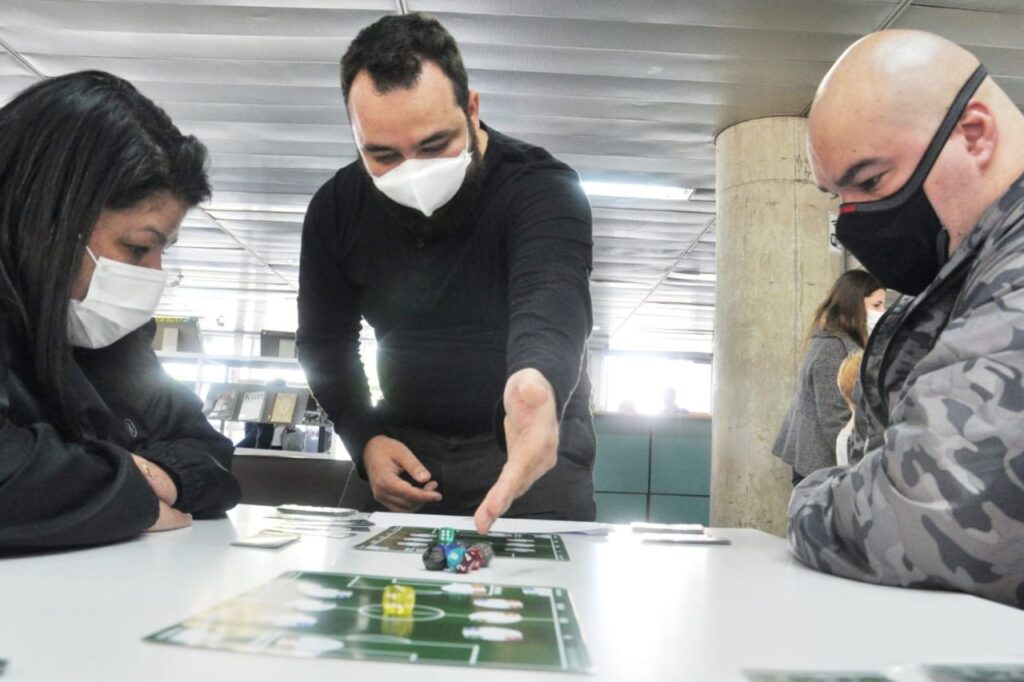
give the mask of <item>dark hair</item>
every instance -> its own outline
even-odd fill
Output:
[[[864,299],[876,291],[884,288],[878,280],[868,272],[861,270],[851,270],[842,273],[833,285],[826,298],[819,306],[815,312],[809,335],[822,331],[845,334],[855,341],[862,349],[867,343],[867,319]]]
[[[210,197],[210,188],[205,170],[206,149],[195,137],[181,135],[166,113],[124,80],[102,71],[85,71],[48,79],[26,89],[0,110],[0,294],[16,326],[20,325],[33,361],[37,381],[55,423],[67,438],[82,438],[66,389],[73,359],[68,328],[69,298],[84,255],[84,250],[102,210],[130,208],[157,193],[166,192],[190,207]]]
[[[350,45],[341,61],[341,82],[343,98],[347,106],[351,84],[362,70],[366,70],[378,92],[385,93],[395,88],[410,88],[415,85],[422,71],[422,63],[425,59],[438,65],[452,83],[456,102],[465,112],[468,108],[469,98],[468,77],[456,41],[437,20],[423,13],[413,13],[404,15],[389,15],[362,29]]]

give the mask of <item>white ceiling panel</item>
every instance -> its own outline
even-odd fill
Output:
[[[730,124],[763,116],[802,113],[827,67],[854,39],[888,22],[938,32],[973,47],[1017,102],[1024,101],[1023,18],[1021,1],[780,0],[404,0],[408,9],[433,12],[460,41],[473,88],[481,92],[482,119],[497,130],[542,146],[576,168],[585,180],[667,185],[698,190],[689,202],[593,197],[595,345],[710,353],[715,289],[714,134]],[[210,149],[214,196],[204,210],[191,213],[165,263],[184,274],[181,285],[167,292],[163,312],[200,315],[210,330],[294,329],[298,258],[303,213],[312,193],[339,168],[357,158],[338,87],[338,61],[357,30],[404,4],[391,0],[0,0],[0,102],[40,78],[88,68],[105,69],[127,78],[166,109],[182,129],[201,138]]]

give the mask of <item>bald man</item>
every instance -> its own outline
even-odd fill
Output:
[[[1024,247],[1024,116],[970,53],[935,35],[906,31],[887,31],[866,36],[845,52],[821,82],[810,112],[809,135],[813,170],[820,187],[842,199],[837,237],[886,286],[906,294],[880,321],[865,352],[854,465],[817,471],[795,489],[790,505],[790,541],[797,558],[816,569],[854,579],[890,585],[960,590],[1024,608]],[[863,446],[865,431],[884,432],[884,444],[873,449]]]

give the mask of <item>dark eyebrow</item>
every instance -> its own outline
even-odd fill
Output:
[[[456,134],[459,130],[454,128],[436,132],[421,140],[416,143],[416,148],[421,148],[450,138]],[[363,146],[363,151],[367,153],[375,153],[396,152],[401,151],[396,148],[382,145],[368,144]]]
[[[155,236],[157,240],[162,247],[168,245],[168,239],[166,235],[159,230],[155,228],[150,226],[146,226],[143,231],[150,233]]]
[[[396,148],[380,145],[368,144],[363,146],[363,151],[369,153],[394,152],[398,150]]]
[[[457,133],[457,129],[448,129],[450,130],[440,131],[435,133],[419,141],[416,147],[420,148],[445,140],[449,139]]]
[[[864,159],[853,164],[849,167],[836,183],[836,186],[840,188],[850,185],[855,177],[859,173],[866,167],[881,162],[880,158],[874,157],[872,158]]]

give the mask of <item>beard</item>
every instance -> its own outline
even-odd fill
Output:
[[[479,142],[476,130],[469,127],[471,160],[467,168],[463,183],[454,196],[445,204],[428,217],[419,211],[399,204],[390,199],[373,184],[372,179],[364,164],[360,165],[370,181],[373,193],[393,218],[404,225],[414,239],[430,242],[438,241],[447,237],[467,232],[476,213],[477,205],[485,173],[484,160],[479,151]]]

